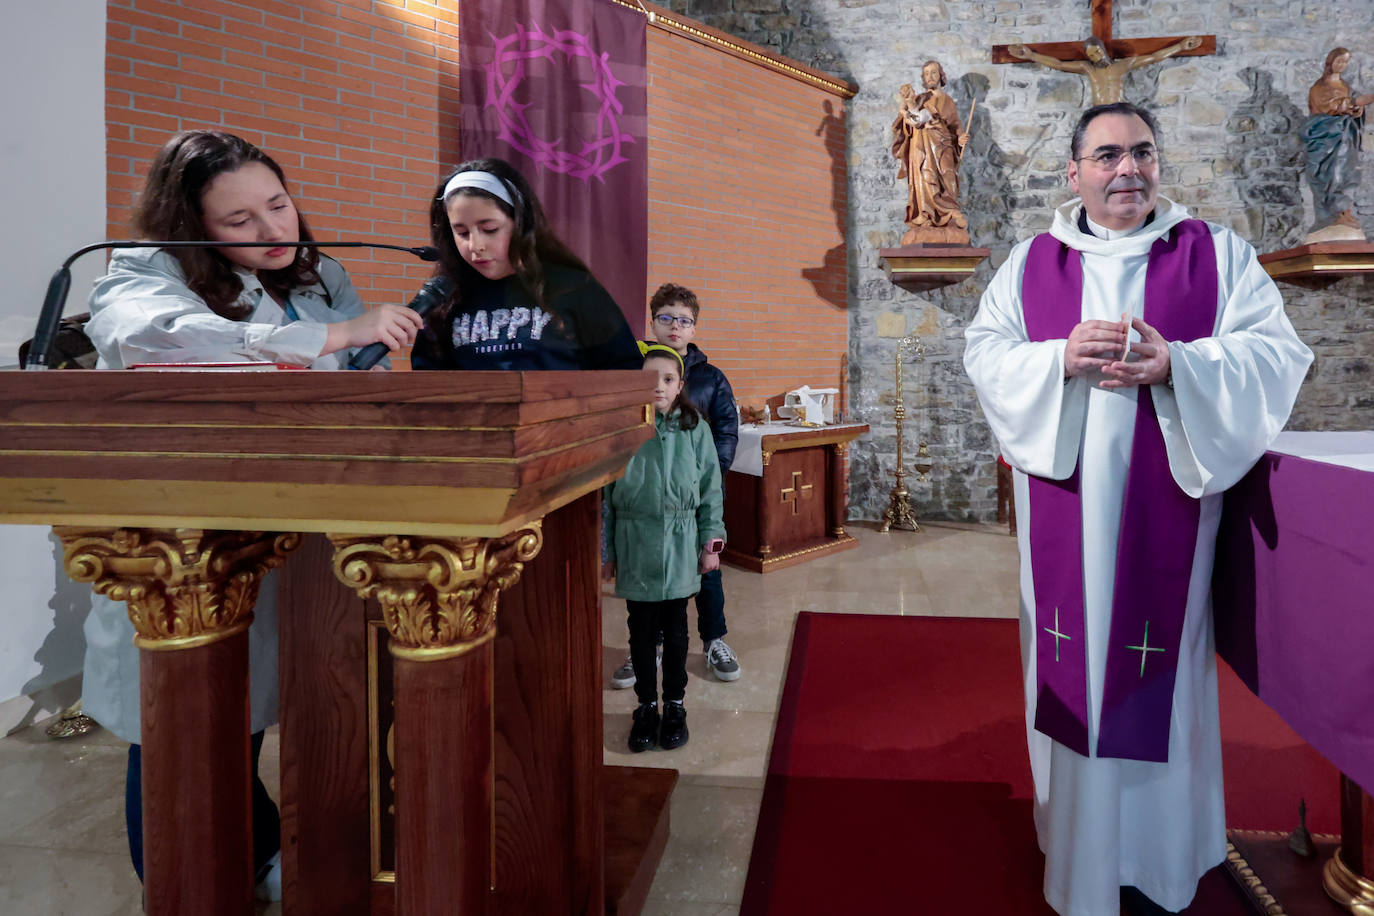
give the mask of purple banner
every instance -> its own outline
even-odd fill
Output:
[[[581,0],[571,3],[548,0],[504,0],[500,2],[465,2],[460,5],[460,81],[461,127],[457,160],[494,156],[511,162],[527,177],[543,205],[556,234],[578,254],[620,306],[636,336],[643,332],[647,278],[647,108],[646,19],[643,13],[609,0]]]

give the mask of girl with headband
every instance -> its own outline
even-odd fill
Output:
[[[720,465],[709,427],[683,392],[683,361],[673,348],[657,343],[644,345],[643,368],[656,374],[654,397],[657,435],[642,445],[628,463],[624,477],[607,486],[603,496],[604,578],[615,578],[616,595],[626,599],[638,705],[632,716],[628,747],[636,753],[657,745],[665,750],[682,746],[688,739],[684,701],[687,676],[688,633],[686,608],[689,598],[700,590],[701,575],[718,567],[725,536]],[[656,643],[663,634],[662,681],[664,706],[660,715],[656,666]]]
[[[411,363],[414,369],[525,370],[632,369],[641,367],[636,340],[618,306],[577,257],[554,234],[538,201],[524,177],[508,163],[495,158],[466,161],[439,185],[430,209],[432,240],[440,255],[436,276],[427,283],[441,303],[426,315],[426,325],[412,350]]]

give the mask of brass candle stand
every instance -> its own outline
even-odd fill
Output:
[[[896,393],[894,411],[897,444],[895,482],[880,528],[880,532],[887,532],[893,527],[914,531],[920,531],[905,480],[906,475],[904,456],[904,423],[906,412],[903,399],[903,358],[906,351],[911,350],[917,359],[925,358],[925,350],[922,341],[912,334],[898,340],[895,361],[895,385]],[[927,444],[923,441],[919,446],[913,468],[917,472],[916,482],[927,482],[928,473],[933,466]]]

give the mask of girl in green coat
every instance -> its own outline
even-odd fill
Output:
[[[719,553],[724,544],[723,501],[719,463],[709,427],[683,393],[683,363],[674,349],[653,343],[645,348],[644,368],[657,374],[654,398],[656,433],[629,461],[624,477],[607,487],[604,496],[605,530],[610,561],[605,572],[616,580],[616,594],[627,601],[631,656],[636,672],[647,672],[636,679],[635,689],[639,705],[633,715],[628,747],[637,753],[657,744],[664,749],[678,748],[689,740],[684,705],[688,635],[686,608],[688,599],[699,590],[701,574],[719,567]],[[663,634],[663,712],[661,718],[657,707],[656,646],[659,633]]]

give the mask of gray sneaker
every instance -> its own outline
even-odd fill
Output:
[[[637,679],[633,666],[632,659],[627,655],[624,663],[613,672],[610,683],[613,689],[625,689],[634,686]]]
[[[637,680],[633,665],[632,658],[627,654],[624,664],[615,670],[612,675],[610,684],[613,689],[624,689],[634,686]],[[661,666],[662,654],[662,646],[659,645],[656,655],[656,663]]]
[[[740,677],[740,666],[734,653],[724,640],[718,638],[707,643],[705,647],[705,658],[708,669],[713,672],[718,680],[725,681],[733,681]]]

